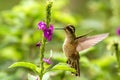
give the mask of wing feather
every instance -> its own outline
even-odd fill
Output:
[[[76,50],[79,52],[80,51],[88,48],[95,45],[104,39],[110,34],[106,33],[105,34],[101,34],[89,37],[81,38],[77,39],[78,44]]]

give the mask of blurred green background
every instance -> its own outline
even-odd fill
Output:
[[[51,23],[56,27],[63,27],[69,24],[75,25],[76,29],[76,33],[77,35],[81,35],[86,33],[91,30],[95,30],[89,35],[93,35],[103,33],[110,33],[109,37],[100,43],[95,46],[84,51],[80,52],[81,58],[80,62],[81,72],[81,76],[80,78],[72,76],[71,77],[69,72],[63,71],[58,71],[50,72],[46,73],[44,77],[45,79],[43,80],[120,80],[120,74],[118,70],[118,65],[114,52],[113,42],[118,41],[119,43],[120,37],[120,36],[116,34],[116,30],[120,25],[120,1],[118,0],[54,0],[54,2],[52,10],[52,21]],[[41,39],[41,34],[42,32],[37,30],[37,25],[39,21],[45,21],[45,4],[46,0],[0,0],[0,80],[27,80],[27,78],[28,72],[32,74],[32,72],[28,70],[21,68],[8,69],[8,65],[9,66],[13,63],[19,61],[25,61],[32,62],[38,65],[39,65],[39,48],[36,47],[36,43],[40,41]],[[52,60],[54,64],[56,64],[60,62],[66,62],[66,58],[62,50],[62,44],[64,40],[65,36],[64,35],[64,31],[54,31],[53,38],[53,40],[46,45],[45,57],[48,57],[51,49],[53,52],[53,56]]]

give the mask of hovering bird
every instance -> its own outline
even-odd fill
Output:
[[[69,25],[63,28],[60,28],[64,30],[66,35],[63,45],[63,53],[64,51],[66,58],[67,56],[67,64],[71,66],[70,67],[75,69],[77,71],[74,73],[76,76],[80,76],[79,60],[80,59],[79,52],[92,46],[93,46],[104,39],[110,34],[107,33],[101,34],[88,37],[87,36],[88,34],[83,35],[76,37],[75,32],[75,27],[73,25]]]

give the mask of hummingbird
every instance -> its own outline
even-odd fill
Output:
[[[63,53],[64,51],[66,58],[67,56],[67,63],[70,67],[75,69],[77,71],[74,73],[76,76],[80,76],[80,71],[79,64],[80,66],[79,62],[80,58],[79,52],[86,49],[91,47],[98,43],[104,39],[109,35],[108,33],[100,34],[88,37],[87,35],[90,33],[88,33],[77,37],[75,34],[75,27],[73,25],[69,25],[63,28],[58,28],[58,30],[64,30],[65,32],[66,37],[65,38],[63,45]]]

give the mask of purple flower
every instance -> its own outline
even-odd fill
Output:
[[[118,27],[116,32],[118,36],[119,35],[120,37],[120,27]]]
[[[51,59],[43,58],[43,61],[48,64],[49,64],[53,63],[49,60]]]
[[[42,46],[41,45],[41,42],[39,42],[35,45],[38,47]]]
[[[50,25],[49,29],[50,29],[53,34],[54,28],[54,26],[52,25]]]
[[[39,22],[38,24],[38,28],[39,30],[43,30],[43,32],[46,28],[46,23],[42,22]]]
[[[43,31],[44,33],[44,37],[49,41],[51,41],[53,32],[54,30],[54,26],[52,25],[50,25],[48,29],[46,26],[47,26],[46,23],[42,22],[39,22],[38,25],[38,29]],[[38,44],[38,46],[39,46],[39,45]]]
[[[47,58],[43,58],[43,61],[48,64],[52,64],[51,60],[52,56],[52,49],[50,52],[50,56],[47,60]]]
[[[54,28],[53,25],[50,25],[50,27],[45,29],[44,32],[44,37],[49,41],[51,41],[53,33]]]
[[[39,77],[37,77],[36,80],[39,80]]]

